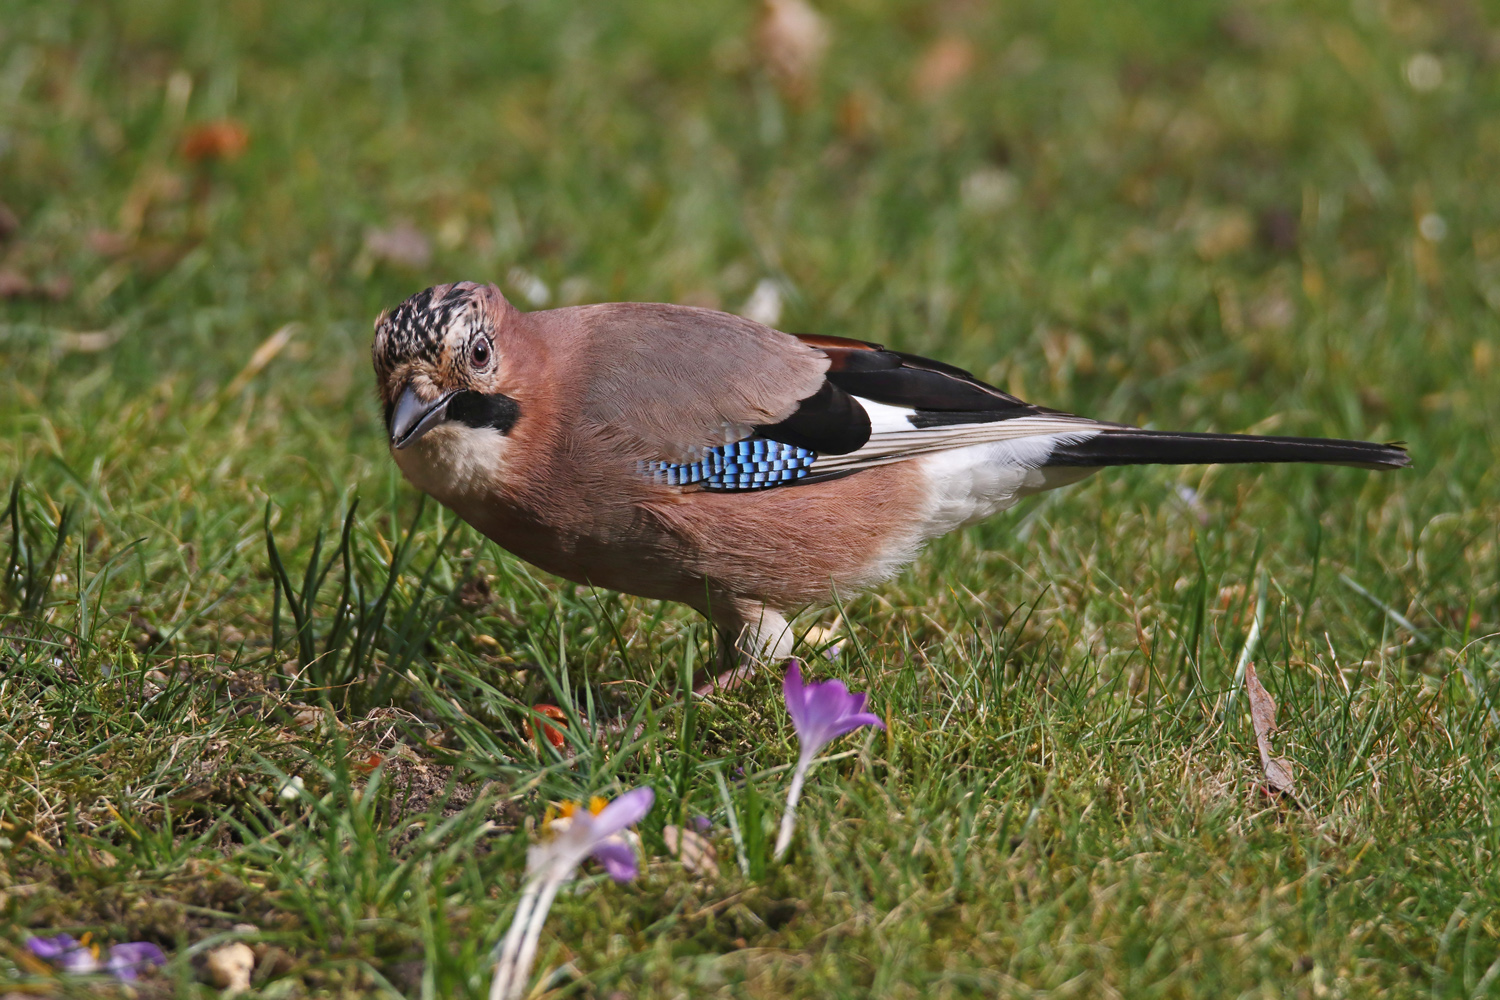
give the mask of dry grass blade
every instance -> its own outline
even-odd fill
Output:
[[[1260,682],[1252,661],[1246,665],[1245,676],[1246,690],[1263,770],[1271,788],[1278,792],[1294,794],[1295,790],[1290,759],[1273,756],[1269,736],[1276,727],[1276,702]]]
[[[248,362],[223,390],[222,396],[226,399],[232,398],[244,389],[287,345],[296,333],[297,323],[288,323],[278,329],[263,341],[252,354]]]

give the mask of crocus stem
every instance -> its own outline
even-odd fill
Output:
[[[512,984],[515,978],[515,965],[525,931],[529,923],[543,878],[539,876],[529,879],[525,885],[514,916],[506,935],[497,949],[498,959],[489,995],[489,1000],[506,1000],[512,992]]]
[[[812,756],[802,756],[799,760],[793,774],[773,856],[775,860],[780,860],[790,845],[795,825],[795,811],[800,798],[806,775],[812,763]]]
[[[519,955],[514,965],[510,998],[520,998],[523,994],[537,950],[540,934],[551,906],[566,877],[552,877],[542,885],[540,895],[534,906]]]

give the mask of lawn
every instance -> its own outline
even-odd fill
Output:
[[[1500,185],[1500,8],[1474,0],[820,2],[827,53],[798,70],[787,40],[767,49],[753,2],[0,0],[0,478],[0,558],[0,993],[22,996],[213,996],[204,956],[235,939],[255,950],[254,996],[480,997],[519,892],[526,848],[549,803],[652,785],[641,878],[619,886],[589,868],[553,908],[536,966],[536,990],[586,997],[1500,997]],[[766,860],[797,746],[774,675],[707,700],[685,696],[715,637],[692,612],[558,581],[506,554],[405,485],[388,456],[367,352],[376,315],[429,283],[493,279],[521,307],[635,299],[778,312],[781,329],[862,338],[945,359],[1040,404],[1152,427],[1405,440],[1414,468],[1215,467],[1114,469],[942,540],[893,583],[799,623],[839,626],[841,654],[804,650],[810,670],[865,692],[889,728],[847,735],[811,777],[786,863]],[[160,944],[171,961],[132,987],[55,975],[21,944],[39,932]],[[1293,762],[1295,792],[1268,789],[1237,668],[1262,603],[1254,666],[1280,706],[1275,751]],[[665,828],[706,816],[719,874],[691,873],[668,854]],[[564,705],[571,760],[528,739],[528,705]]]

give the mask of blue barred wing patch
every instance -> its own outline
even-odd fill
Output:
[[[666,485],[683,487],[697,485],[706,490],[734,491],[763,489],[794,482],[807,476],[818,455],[814,451],[771,440],[751,438],[710,449],[700,461],[689,463],[643,462],[641,470],[655,481]]]

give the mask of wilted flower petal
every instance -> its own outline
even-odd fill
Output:
[[[151,942],[129,942],[111,946],[107,968],[114,975],[123,980],[134,981],[145,968],[166,964],[166,956],[160,947]]]
[[[48,938],[30,936],[26,941],[26,946],[36,957],[50,962],[55,960],[62,955],[79,947],[78,942],[70,936],[65,934],[61,934]]]
[[[164,964],[167,958],[161,948],[151,942],[130,942],[110,946],[107,962],[100,962],[98,947],[86,945],[66,934],[61,934],[46,938],[33,936],[27,939],[26,945],[32,954],[58,967],[61,971],[76,975],[84,975],[105,970],[123,981],[134,981],[143,968]]]

